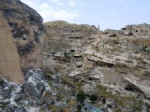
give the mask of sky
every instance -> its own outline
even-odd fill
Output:
[[[95,25],[97,28],[99,24],[101,30],[110,29],[114,29],[118,30],[129,24],[137,24],[146,23],[150,24],[150,0],[20,0],[24,3],[28,5],[34,9],[43,17],[44,21],[45,22],[57,20],[63,20],[72,23],[80,24],[84,24]]]

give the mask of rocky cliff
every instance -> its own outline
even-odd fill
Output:
[[[9,48],[5,50],[3,49],[4,47],[2,47],[0,48],[4,50],[1,51],[1,54],[7,55],[7,57],[6,56],[2,56],[5,57],[6,57],[6,61],[8,61],[7,58],[8,56],[9,59],[9,61],[16,62],[16,66],[11,64],[5,64],[2,69],[4,69],[5,68],[7,72],[4,72],[3,70],[3,75],[7,74],[8,71],[9,73],[9,77],[6,79],[10,79],[11,81],[20,82],[13,74],[17,73],[16,74],[18,77],[20,73],[21,80],[23,79],[22,75],[21,70],[24,70],[28,68],[40,68],[41,66],[41,60],[42,44],[45,36],[45,28],[43,25],[43,20],[41,16],[34,10],[25,4],[18,0],[1,0],[0,3],[0,11],[2,12],[1,16],[3,21],[0,21],[1,25],[5,26],[4,28],[8,30],[6,30],[2,29],[4,27],[1,27],[2,31],[9,32],[4,35],[1,32],[0,36],[1,34],[2,38],[6,38],[5,41],[8,37],[10,39],[11,37],[11,43],[10,41],[8,42],[10,43],[6,44],[7,41],[2,42],[1,40],[1,46],[9,46]],[[15,47],[13,46],[10,45],[15,45]],[[17,71],[18,72],[13,72],[13,71]],[[4,52],[9,51],[6,53]],[[10,35],[5,35],[8,34]],[[16,49],[17,51],[14,50]],[[11,73],[11,78],[10,76]],[[18,55],[19,53],[19,57]],[[1,72],[1,68],[0,70]]]
[[[150,30],[149,28],[150,24],[142,24],[138,25],[129,25],[125,27],[120,30],[106,30],[100,34],[100,38],[97,44],[93,46],[89,45],[87,50],[85,52],[87,55],[88,59],[96,63],[97,67],[101,69],[102,70],[100,70],[104,77],[104,83],[108,84],[109,85],[114,86],[114,84],[120,86],[120,89],[124,91],[125,90],[130,91],[134,91],[138,92],[135,94],[139,95],[143,94],[146,97],[150,98],[149,93],[150,95],[149,84],[150,64],[150,38],[149,34]]]
[[[24,78],[23,79],[23,75],[21,71],[20,64],[20,60],[14,41],[13,43],[13,38],[10,27],[9,26],[6,20],[1,12],[0,13],[0,41],[1,39],[0,44],[0,77],[2,77],[14,82],[20,83],[22,82]]]
[[[72,24],[62,21],[55,21],[46,23],[44,23],[47,31],[46,40],[44,44],[43,63],[47,76],[50,77],[55,74],[62,78],[70,84],[71,84],[80,91],[80,90],[88,96],[95,95],[103,99],[105,103],[100,106],[98,102],[94,102],[95,105],[101,107],[105,106],[105,109],[98,110],[93,107],[90,108],[89,102],[84,101],[84,106],[82,106],[82,110],[86,106],[89,112],[95,111],[114,112],[130,112],[134,111],[141,112],[148,112],[148,107],[146,103],[149,102],[150,94],[149,84],[150,64],[150,41],[149,34],[150,30],[148,24],[133,25],[129,25],[125,27],[120,30],[114,30],[108,29],[104,31],[100,31],[93,26],[87,25],[82,25]],[[105,104],[108,99],[111,100],[109,105]],[[115,101],[115,105],[111,101]],[[98,99],[95,101],[99,101]]]
[[[34,10],[25,4],[18,0],[1,0],[0,3],[0,9],[8,23],[11,29],[12,35],[13,35],[13,39],[18,51],[20,57],[21,63],[21,68],[24,69],[29,67],[33,67],[37,68],[41,67],[41,55],[42,43],[44,39],[45,29],[43,25],[43,20],[41,16]]]
[[[141,33],[125,33],[125,32],[129,30],[133,32],[135,31],[137,27],[143,29],[143,26],[137,25],[132,27],[131,29],[127,27],[126,29],[119,30],[107,30],[103,32],[98,30],[96,27],[88,25],[80,25],[68,23],[64,21],[55,21],[46,23],[45,24],[47,32],[46,37],[46,41],[44,41],[43,54],[42,63],[43,61],[43,70],[39,69],[31,69],[25,70],[25,79],[23,83],[19,85],[7,81],[0,78],[0,111],[5,112],[48,112],[52,111],[57,112],[69,112],[73,111],[84,112],[149,112],[150,107],[149,94],[149,59],[149,36],[144,34],[146,36],[141,36]]]
[[[0,3],[0,50],[0,76],[3,78],[0,78],[0,112],[61,112],[69,112],[73,111],[80,112],[150,112],[150,93],[149,84],[150,64],[150,24],[129,25],[119,30],[113,30],[109,29],[104,31],[100,31],[94,26],[83,24],[80,25],[68,23],[64,21],[58,21],[48,22],[42,25],[42,18],[37,12],[18,0],[1,0]],[[41,67],[41,61],[43,69],[32,69],[35,68]],[[24,80],[22,84],[17,84],[8,81],[20,83]],[[25,79],[22,74],[21,69],[24,71]],[[45,31],[46,33],[46,39],[44,40]]]

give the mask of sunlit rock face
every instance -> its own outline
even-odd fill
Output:
[[[2,12],[0,15],[0,27],[0,37],[2,41],[0,41],[0,73],[2,77],[0,80],[0,111],[5,112],[9,111],[12,112],[41,112],[62,111],[69,112],[73,111],[90,112],[113,112],[117,111],[126,112],[147,112],[150,106],[143,101],[149,101],[150,95],[149,85],[150,61],[150,50],[149,25],[128,26],[120,30],[107,30],[103,32],[98,30],[96,27],[88,25],[80,25],[68,23],[64,21],[56,21],[45,23],[47,34],[42,53],[42,46],[44,39],[45,30],[40,15],[26,5],[17,0],[0,0],[0,11]],[[32,69],[41,67],[41,60],[43,63],[42,69]],[[21,68],[23,70],[24,78],[21,72]],[[41,55],[44,57],[41,59]]]
[[[25,4],[20,1],[16,0],[1,0],[0,3],[0,10],[7,21],[11,30],[11,32],[13,36],[13,40],[16,46],[20,57],[21,67],[23,69],[30,67],[38,68],[41,67],[41,54],[42,44],[44,39],[45,29],[43,25],[43,20],[41,16],[34,10]]]
[[[1,12],[0,13],[0,77],[2,77],[10,81],[16,82],[18,83],[22,83],[23,79],[24,79],[23,75],[21,71],[20,64],[20,59],[18,54],[17,49],[13,40],[13,36],[12,35],[11,30],[6,20]]]
[[[86,25],[80,25],[68,23],[64,21],[51,21],[53,22],[48,22],[44,24],[47,31],[46,40],[44,44],[43,65],[48,68],[51,74],[56,69],[58,73],[64,74],[70,77],[89,82],[96,84],[102,84],[119,90],[127,92],[136,93],[137,97],[142,94],[146,97],[149,97],[149,89],[146,88],[149,87],[149,83],[150,77],[149,78],[150,70],[150,40],[149,36],[150,32],[150,24],[128,25],[119,30],[108,29],[104,31],[100,31],[90,26]],[[126,90],[127,89],[129,84],[134,91]]]

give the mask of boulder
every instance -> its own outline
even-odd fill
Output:
[[[7,20],[6,20],[0,10],[0,41],[1,39],[0,44],[0,64],[1,62],[0,67],[0,77],[4,78],[10,81],[18,83],[22,83],[23,79],[24,79],[23,75],[21,71],[20,63],[20,59],[18,54],[17,49],[13,40],[13,38],[10,27],[9,26]]]
[[[97,88],[93,85],[89,84],[85,84],[82,88],[82,89],[85,94],[92,95],[99,93],[98,92]]]
[[[132,78],[127,77],[125,78],[124,78],[128,83],[132,85],[132,88],[138,90],[138,91],[143,93],[146,97],[150,98],[150,90],[149,86],[150,84],[148,80],[142,80],[144,81],[140,80],[140,81],[136,78],[132,77]]]
[[[35,86],[35,84],[30,82],[26,82],[25,84],[24,82],[23,88],[24,86],[24,90],[27,95],[33,99],[40,98],[42,97],[44,91],[42,90],[45,90],[45,86],[44,85],[40,85],[42,86],[37,88],[37,83]],[[42,88],[42,89],[41,90],[41,88]]]
[[[82,62],[75,62],[76,67],[82,67]]]
[[[35,99],[39,98],[37,99],[41,98],[43,94],[46,89],[45,82],[42,82],[43,77],[42,76],[41,77],[42,73],[40,73],[40,70],[36,70],[36,71],[31,70],[27,73],[29,74],[26,74],[25,80],[22,86],[22,87],[24,91],[27,96],[33,99]]]
[[[84,109],[85,107],[88,111],[89,112],[103,112],[101,109],[85,101],[84,104]]]
[[[107,98],[106,100],[106,104],[111,104],[115,103],[115,100],[111,98]]]
[[[11,35],[12,35],[11,38],[14,43],[13,43],[16,47],[19,55],[20,57],[20,61],[18,65],[13,66],[12,67],[13,69],[17,71],[16,69],[18,66],[19,65],[23,69],[25,69],[31,67],[36,68],[40,68],[41,66],[41,55],[42,51],[41,50],[42,44],[44,40],[45,34],[45,28],[43,25],[43,20],[42,18],[36,11],[20,1],[21,0],[1,0],[0,3],[0,10],[8,24],[7,27],[8,25]],[[10,50],[13,48],[15,48],[9,46]],[[4,33],[8,36],[9,33]],[[12,54],[16,54],[14,52],[10,54]],[[9,54],[6,55],[10,56],[11,55]],[[15,74],[18,74],[16,73],[12,72]],[[2,34],[2,33],[0,34],[1,36]],[[7,42],[6,46],[8,44]],[[9,73],[10,75],[10,70]],[[2,22],[1,20],[0,22]],[[3,28],[2,26],[1,28]],[[0,31],[2,31],[1,29]],[[6,32],[8,32],[7,30]],[[5,65],[7,65],[6,63]],[[11,66],[10,64],[9,66]],[[17,67],[15,68],[13,67]],[[19,76],[18,77],[19,79]]]

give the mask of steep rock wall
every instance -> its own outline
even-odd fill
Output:
[[[30,67],[33,68],[40,68],[41,66],[41,54],[42,44],[45,36],[45,28],[43,25],[43,20],[42,18],[36,11],[25,4],[18,0],[1,0],[0,3],[0,10],[1,10],[9,25],[10,26],[13,37],[13,39],[17,48],[20,57],[21,65],[21,69],[23,70]]]
[[[0,11],[0,77],[2,77],[14,82],[21,83],[23,79],[23,75],[21,71],[20,64],[20,60],[15,44],[14,44],[12,35],[11,30],[5,18],[4,18],[2,13]]]

